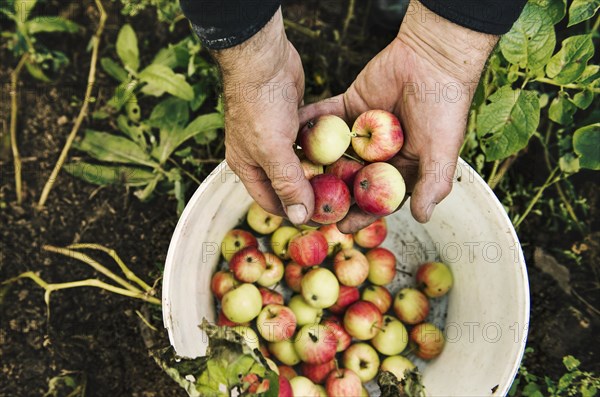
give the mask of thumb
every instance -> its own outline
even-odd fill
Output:
[[[429,152],[421,156],[419,163],[419,171],[418,178],[411,196],[411,202],[410,206],[413,217],[420,223],[425,223],[429,221],[437,204],[438,204],[451,192],[458,156],[458,149],[453,150],[438,148],[430,148]]]
[[[342,94],[322,100],[318,102],[304,106],[299,109],[299,118],[300,126],[304,126],[308,121],[322,115],[326,115],[330,114],[338,116],[348,122],[344,104],[344,95]]]
[[[279,198],[288,217],[291,222],[296,225],[304,224],[309,221],[312,216],[314,209],[314,195],[312,187],[305,177],[303,169],[298,158],[294,152],[292,145],[285,145],[282,147],[277,147],[277,150],[272,150],[269,158],[260,164],[266,173],[271,182],[272,187]]]

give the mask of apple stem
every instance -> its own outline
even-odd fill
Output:
[[[339,364],[337,359],[334,359],[335,368],[336,374],[337,372],[338,377],[341,377],[342,373],[341,375]]]
[[[366,164],[362,160],[355,157],[347,153],[343,153],[343,157],[344,156],[361,164],[362,165]]]
[[[397,267],[396,268],[396,269],[399,273],[412,277],[412,273],[405,271]]]

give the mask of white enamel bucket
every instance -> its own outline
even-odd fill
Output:
[[[499,396],[507,393],[516,374],[524,351],[529,319],[529,290],[525,263],[516,233],[504,209],[488,186],[468,164],[459,159],[452,193],[437,206],[430,222],[422,226],[411,218],[408,204],[401,210],[387,218],[390,232],[385,245],[394,251],[400,263],[408,264],[408,269],[432,255],[449,264],[454,274],[455,284],[449,295],[444,331],[447,342],[441,356],[425,365],[423,377],[428,396]],[[170,341],[179,355],[186,357],[196,357],[204,354],[207,344],[206,337],[198,327],[204,317],[213,322],[216,316],[210,285],[211,276],[220,259],[219,245],[224,235],[242,220],[252,200],[243,185],[224,161],[199,187],[187,205],[176,228],[169,247],[164,274],[162,297],[164,324],[168,331]]]

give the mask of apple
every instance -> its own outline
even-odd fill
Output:
[[[326,257],[328,248],[327,241],[323,235],[317,230],[306,230],[297,234],[290,240],[288,249],[290,257],[293,261],[301,266],[309,267],[321,264]]]
[[[381,364],[381,370],[390,372],[400,381],[405,378],[405,370],[412,370],[416,367],[409,359],[401,355],[396,355],[385,358]]]
[[[404,141],[404,135],[398,119],[394,114],[384,110],[368,110],[360,115],[355,121],[352,130],[352,146],[355,152],[363,159],[370,162],[385,161],[390,159],[399,152],[403,145]]]
[[[322,174],[314,177],[309,181],[313,189],[315,202],[314,211],[311,220],[321,224],[333,224],[343,219],[349,211],[351,203],[350,191],[346,184],[340,179],[334,175],[330,174]]]
[[[349,369],[336,369],[329,374],[326,381],[326,390],[328,395],[334,397],[343,396],[343,397],[347,396],[358,397],[362,391],[362,382],[356,373]]]
[[[270,369],[278,375],[279,375],[279,369],[275,362],[269,358],[265,357],[264,358],[266,363],[269,368]]]
[[[328,308],[332,313],[337,314],[342,314],[348,306],[360,299],[360,293],[357,287],[351,287],[343,285],[340,285],[340,289],[338,298],[333,306]]]
[[[252,284],[244,283],[223,295],[222,304],[222,310],[227,319],[236,323],[245,323],[250,321],[257,317],[261,310],[262,306],[262,297],[257,287]]]
[[[334,359],[336,352],[337,344],[337,340],[332,330],[327,326],[320,324],[309,324],[300,328],[294,339],[294,346],[298,355],[302,361],[311,364],[321,364]]]
[[[374,248],[380,245],[385,239],[387,235],[387,224],[384,218],[380,218],[368,226],[354,233],[353,237],[356,244],[364,248]]]
[[[322,115],[308,122],[300,131],[298,135],[298,142],[307,158],[314,163],[324,165],[332,164],[339,159],[350,145],[351,137],[351,133],[347,124],[340,117],[333,115]]]
[[[279,376],[279,391],[278,396],[281,397],[294,397],[292,388],[289,379],[283,376]]]
[[[375,304],[381,313],[383,314],[387,312],[391,306],[392,302],[392,297],[389,291],[385,287],[379,286],[368,286],[363,290],[361,298],[362,300],[371,302],[371,303]]]
[[[331,306],[335,304],[339,295],[339,283],[336,277],[330,270],[323,268],[315,268],[306,273],[302,279],[301,286],[301,293],[307,303],[314,307],[323,309]]]
[[[369,271],[369,264],[367,259],[363,253],[356,249],[351,248],[340,251],[334,258],[334,263],[333,268],[336,276],[341,284],[352,287],[358,286],[361,284],[367,279]]]
[[[383,326],[379,333],[371,340],[371,344],[381,353],[385,355],[391,356],[399,354],[405,349],[408,342],[408,333],[404,325],[398,320],[392,316],[386,315],[383,319]]]
[[[283,277],[284,273],[284,266],[282,261],[277,256],[272,253],[264,253],[266,267],[259,279],[257,281],[258,284],[265,287],[271,287],[278,283]]]
[[[271,304],[275,304],[284,305],[284,299],[282,294],[274,290],[263,287],[258,287],[259,291],[261,295],[263,307]]]
[[[226,233],[222,241],[221,246],[221,252],[224,258],[228,261],[232,258],[235,253],[244,248],[249,247],[258,247],[258,241],[251,233],[244,230],[238,229],[233,229]]]
[[[263,308],[257,318],[256,323],[260,335],[268,342],[276,342],[288,339],[292,337],[296,329],[296,318],[294,312],[288,307],[276,304],[269,304]]]
[[[225,315],[221,309],[218,314],[217,321],[217,325],[221,326],[225,326],[232,327],[240,325],[248,326],[250,322],[238,323],[234,322],[228,319]]]
[[[418,290],[413,288],[402,288],[397,294],[393,303],[393,309],[398,319],[407,324],[413,325],[424,321],[428,314],[430,309],[429,302],[426,296]]]
[[[320,397],[329,397],[324,386],[322,385],[317,384],[316,387],[318,388],[320,395]]]
[[[301,373],[312,381],[316,384],[320,384],[324,383],[326,379],[330,372],[336,368],[335,360],[333,360],[320,364],[313,364],[303,363],[300,365],[300,369]]]
[[[246,247],[235,254],[231,259],[229,265],[230,270],[232,271],[236,279],[245,283],[253,283],[259,280],[266,268],[266,262],[264,254],[255,247]]]
[[[272,234],[270,242],[273,251],[279,258],[284,259],[289,259],[289,255],[288,246],[290,241],[294,236],[300,232],[299,230],[294,227],[288,226],[281,226]]]
[[[404,179],[398,170],[390,164],[386,163],[374,163],[366,166],[357,173],[354,184],[354,196],[356,203],[360,209],[370,214],[378,216],[385,216],[394,212],[400,205],[405,197],[406,189]]]
[[[336,224],[331,224],[322,226],[318,229],[325,237],[327,241],[328,245],[328,256],[330,257],[334,255],[338,252],[343,249],[349,249],[353,248],[354,240],[352,234],[348,234],[342,233],[338,229]]]
[[[333,317],[329,317],[329,318],[323,321],[322,324],[330,328],[333,332],[335,336],[337,341],[336,352],[342,352],[349,347],[353,338],[348,334],[339,320]]]
[[[285,340],[268,344],[268,351],[284,365],[293,366],[301,362],[301,360],[295,349],[293,341],[289,339]]]
[[[334,175],[341,179],[348,187],[349,189],[353,189],[354,181],[356,174],[364,165],[357,161],[349,158],[345,156],[343,156],[332,164],[326,167],[325,172],[326,173]]]
[[[445,295],[453,285],[453,276],[448,266],[440,262],[430,262],[421,265],[418,269],[416,275],[417,286],[430,298],[439,297]]]
[[[320,397],[320,392],[317,386],[309,379],[305,377],[301,376],[297,376],[289,381],[292,389],[292,393],[294,397]]]
[[[292,291],[297,292],[301,292],[301,282],[305,272],[308,268],[303,267],[293,262],[289,262],[285,267],[284,274],[284,279],[287,285]]]
[[[370,396],[367,390],[363,385],[362,387],[360,397],[370,397]]]
[[[307,159],[302,159],[300,162],[302,167],[305,178],[308,180],[312,179],[313,177],[324,173],[324,169],[323,165],[317,164],[314,163]]]
[[[251,229],[259,233],[264,235],[269,234],[275,231],[280,226],[283,221],[282,217],[272,214],[264,210],[258,203],[254,202],[250,207],[247,213],[246,220]]]
[[[343,353],[342,362],[344,367],[349,369],[356,373],[362,382],[365,383],[374,379],[378,372],[380,361],[377,351],[369,344],[360,342],[352,345]]]
[[[289,300],[288,307],[294,312],[298,326],[301,326],[309,324],[314,324],[319,322],[321,318],[322,314],[322,309],[316,308],[308,304],[301,295],[295,295]]]
[[[432,323],[422,323],[415,326],[410,333],[410,340],[416,344],[417,348],[415,354],[419,357],[426,360],[431,360],[439,355],[443,349],[445,342],[444,336],[441,330]]]
[[[370,250],[365,255],[369,263],[369,272],[368,279],[372,284],[379,285],[384,285],[392,282],[396,274],[396,259],[394,254],[386,248],[378,247]]]
[[[242,337],[247,346],[254,350],[260,348],[259,342],[259,338],[255,331],[251,327],[238,325],[233,327],[233,330]]]
[[[360,340],[368,340],[373,338],[379,331],[381,329],[383,320],[382,315],[378,308],[373,303],[365,301],[357,301],[346,309],[343,322],[345,330],[353,337]]]
[[[211,280],[211,290],[214,296],[220,301],[224,295],[232,289],[239,283],[235,279],[233,273],[230,271],[226,271],[222,270],[214,273]]]
[[[293,367],[286,365],[279,365],[278,368],[280,376],[281,377],[287,378],[289,380],[298,375],[296,371]]]

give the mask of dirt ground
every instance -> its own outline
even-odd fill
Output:
[[[76,55],[54,86],[42,85],[25,76],[21,86],[19,139],[24,165],[24,206],[15,207],[14,177],[10,160],[1,159],[0,202],[7,203],[0,211],[0,281],[29,270],[38,272],[45,281],[62,282],[92,277],[94,273],[84,264],[41,250],[43,244],[63,246],[76,242],[94,242],[115,249],[137,274],[151,282],[159,279],[171,235],[177,222],[175,200],[163,197],[144,205],[122,187],[98,188],[61,173],[44,211],[35,211],[34,206],[69,131],[78,110],[71,102],[83,94],[89,61],[85,48],[96,19],[93,4],[70,4],[72,15],[86,30],[75,38],[64,38],[60,45]],[[51,314],[48,322],[43,290],[27,279],[18,283],[0,295],[0,396],[20,397],[41,396],[48,390],[51,379],[67,371],[86,383],[86,396],[134,396],[138,397],[185,396],[184,392],[160,370],[150,357],[140,335],[140,321],[135,313],[143,304],[101,290],[88,288],[57,292],[51,298]],[[533,222],[522,231],[531,282],[532,310],[529,343],[535,350],[528,363],[531,372],[555,378],[564,372],[562,357],[569,353],[581,360],[584,369],[600,372],[598,339],[599,317],[590,306],[600,307],[596,272],[600,257],[600,233],[592,234],[582,241],[538,230]],[[314,80],[317,74],[337,76],[326,84],[311,83],[309,94],[316,97],[339,92],[357,74],[363,64],[394,34],[356,23],[350,30],[366,29],[371,41],[348,42],[349,50],[343,62],[328,47],[312,44],[299,32],[290,32],[291,40],[296,40],[301,54],[318,54],[305,58],[307,74]],[[568,246],[574,242],[586,242],[587,248],[582,266],[569,266],[570,278],[567,284],[587,301],[589,305],[561,288],[554,277],[540,270],[550,259],[536,252],[536,247]],[[308,12],[294,1],[285,12],[291,19],[310,23],[328,17],[338,28],[342,24],[345,10],[339,1],[326,1]],[[185,35],[186,27],[180,24],[173,35],[155,22],[153,13],[131,20],[143,43],[159,46]],[[15,61],[6,50],[2,50],[0,76],[3,100],[0,104],[0,123],[8,124],[8,82]],[[107,54],[124,19],[115,9],[115,3],[106,2],[111,14],[101,50]],[[590,190],[595,226],[597,231],[598,190],[583,178],[580,185]],[[162,327],[160,313],[155,311],[152,318],[166,346],[168,341]],[[113,83],[103,72],[99,72],[99,87],[111,87]],[[116,271],[108,256],[93,254]],[[325,35],[333,34],[329,26],[322,26]],[[100,88],[100,96],[109,94]]]

